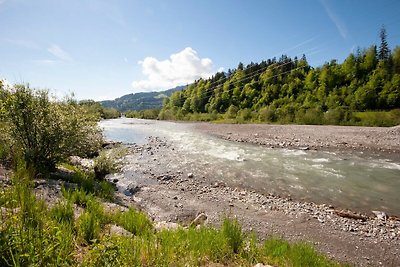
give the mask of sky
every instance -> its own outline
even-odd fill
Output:
[[[380,43],[379,32],[383,24],[386,29],[388,42],[391,49],[400,44],[400,0],[394,0],[230,0],[38,0],[0,0],[0,79],[5,79],[10,83],[28,83],[33,88],[47,89],[59,97],[73,93],[78,100],[89,99],[98,100],[113,99],[129,93],[163,90],[190,83],[199,78],[206,78],[217,72],[236,68],[239,62],[246,64],[284,55],[301,57],[304,53],[310,65],[317,67],[333,59],[342,62],[351,52]]]

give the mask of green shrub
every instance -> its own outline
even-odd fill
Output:
[[[60,162],[64,160],[71,155],[85,156],[92,154],[100,148],[102,138],[100,130],[97,126],[96,120],[83,108],[70,99],[63,102],[52,101],[49,99],[48,92],[43,90],[35,90],[23,85],[15,85],[13,91],[1,94],[0,102],[3,103],[0,114],[2,122],[7,124],[7,133],[8,138],[14,147],[22,154],[28,169],[32,169],[35,174],[50,171]]]
[[[76,190],[69,190],[63,189],[62,191],[65,198],[70,202],[74,204],[76,204],[82,207],[86,207],[88,203],[89,202],[93,200],[93,195],[87,192],[81,188],[82,189]]]
[[[78,233],[81,238],[86,242],[89,244],[94,242],[98,237],[101,229],[100,225],[100,221],[98,217],[94,214],[90,212],[85,211],[79,218],[78,223]]]
[[[105,217],[104,211],[100,203],[91,196],[89,196],[86,203],[86,208],[79,218],[77,224],[78,234],[83,240],[89,244],[93,242],[98,239],[101,229],[102,224],[104,224],[106,216]]]
[[[74,217],[74,211],[73,206],[72,206],[70,201],[66,200],[68,201],[60,201],[50,210],[50,214],[53,219],[60,223],[65,223],[69,224],[73,223]]]
[[[99,189],[97,191],[97,196],[101,197],[101,198],[109,200],[113,200],[114,198],[114,194],[115,190],[116,190],[114,185],[107,181],[100,181],[99,185]]]
[[[95,158],[94,163],[94,168],[95,176],[100,179],[102,179],[108,174],[116,172],[119,170],[119,165],[116,161],[116,160],[112,158],[112,156],[107,154],[107,151],[101,151],[98,157]]]
[[[146,214],[137,211],[131,208],[128,211],[124,212],[119,212],[114,215],[114,219],[116,223],[117,224],[125,229],[135,235],[146,235],[152,231],[153,229],[152,223],[149,219]]]
[[[228,244],[231,249],[232,249],[233,253],[239,253],[239,252],[242,247],[244,239],[244,236],[242,232],[241,226],[237,220],[233,219],[225,218],[223,222],[222,229],[222,233]]]
[[[355,112],[353,113],[355,121],[360,125],[365,126],[374,126],[383,127],[400,125],[400,109],[395,109],[391,111],[375,111]]]

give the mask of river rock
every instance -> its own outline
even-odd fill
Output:
[[[128,196],[132,196],[133,195],[139,191],[140,191],[141,187],[136,182],[135,184],[134,182],[129,185],[128,186],[124,191],[124,194]]]
[[[381,220],[386,221],[387,217],[386,213],[382,211],[372,211],[372,213],[374,213],[378,219],[379,220]]]
[[[206,214],[202,212],[203,213],[201,213],[191,222],[190,226],[194,226],[203,225],[207,219],[207,215]]]
[[[178,224],[173,222],[159,221],[161,222],[157,222],[154,227],[155,227],[156,231],[167,230],[174,230],[179,228],[181,226]]]
[[[257,263],[257,264],[253,266],[255,267],[274,267],[270,265],[265,265],[261,263]]]
[[[133,235],[132,233],[119,226],[112,224],[113,225],[109,225],[109,235],[113,235],[122,236],[132,237]]]
[[[187,177],[189,178],[193,178],[194,177],[193,173],[188,173]]]

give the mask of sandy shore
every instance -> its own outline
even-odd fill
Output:
[[[400,126],[384,128],[370,127],[344,126],[324,126],[302,125],[279,125],[257,124],[226,124],[200,123],[193,126],[204,133],[210,134],[228,140],[240,142],[247,142],[274,148],[285,147],[311,149],[322,149],[329,150],[333,149],[348,150],[369,151],[377,153],[385,153],[400,154]]]

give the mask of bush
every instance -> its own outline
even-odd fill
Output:
[[[228,244],[234,253],[239,253],[240,250],[242,246],[244,240],[244,236],[242,232],[241,226],[237,220],[236,220],[225,218],[223,224],[222,229],[222,233],[223,235],[226,239]]]
[[[48,92],[44,90],[35,90],[23,85],[16,85],[12,91],[4,93],[0,95],[2,104],[0,116],[3,121],[7,126],[6,133],[13,147],[22,155],[27,165],[27,169],[32,169],[35,174],[50,171],[60,162],[72,155],[85,156],[91,155],[99,149],[102,142],[102,137],[95,118],[88,113],[86,109],[69,99],[62,102],[49,100]]]
[[[102,179],[108,174],[116,172],[120,169],[120,167],[116,160],[113,156],[108,154],[107,151],[101,151],[98,157],[95,158],[94,163],[94,170],[96,178]],[[112,154],[114,153],[109,153]]]

